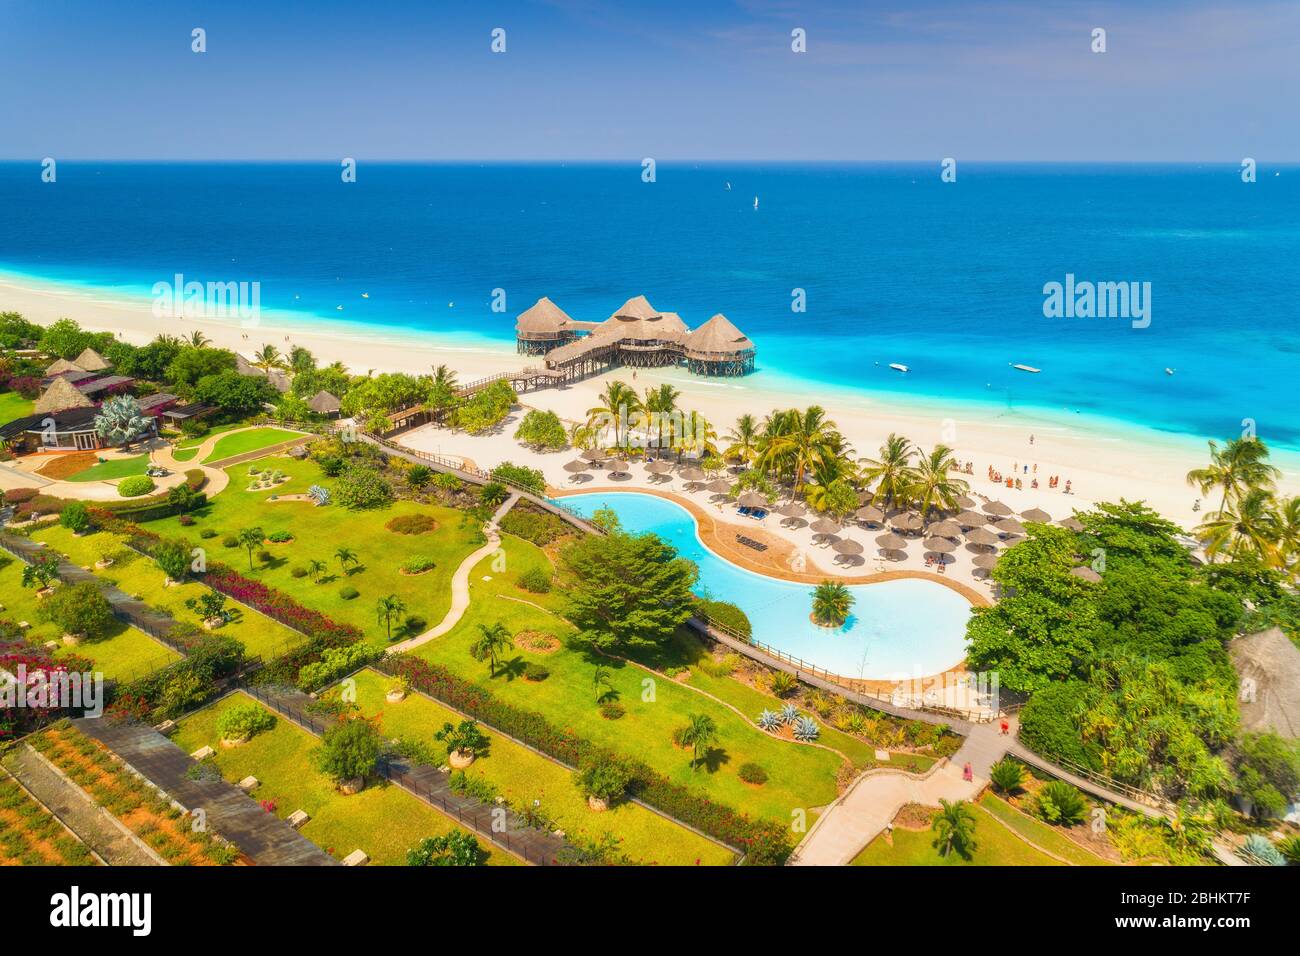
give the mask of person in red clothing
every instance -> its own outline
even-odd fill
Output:
[[[971,764],[968,762],[964,765],[963,772],[963,780],[968,782],[973,780],[973,772]]]
[[[1000,722],[1000,729],[1001,735],[1007,735],[1009,731],[1009,723],[1004,717]]]

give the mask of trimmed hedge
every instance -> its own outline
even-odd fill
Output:
[[[730,602],[700,598],[695,603],[695,615],[706,621],[716,623],[747,638],[752,637],[752,626],[745,612],[736,605]]]
[[[746,862],[755,865],[782,865],[793,849],[786,828],[773,821],[757,820],[671,781],[640,761],[619,756],[570,731],[557,729],[543,716],[502,702],[483,689],[460,678],[443,667],[405,654],[380,660],[375,666],[385,673],[407,679],[411,686],[498,730],[523,741],[573,768],[604,759],[618,760],[630,768],[632,775],[629,791],[640,800],[746,854]]]

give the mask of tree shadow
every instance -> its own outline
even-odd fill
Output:
[[[696,764],[696,767],[703,767],[707,773],[713,774],[731,761],[730,755],[722,748],[709,746]]]
[[[521,655],[517,656],[507,661],[502,661],[498,663],[496,675],[497,679],[503,677],[508,681],[512,681],[518,678],[522,677],[526,666],[526,662]]]

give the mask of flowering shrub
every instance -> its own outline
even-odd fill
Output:
[[[383,672],[409,680],[411,686],[500,731],[521,740],[561,762],[576,767],[603,760],[619,760],[631,773],[628,789],[631,794],[660,811],[746,853],[746,862],[756,865],[780,865],[792,850],[786,830],[774,821],[755,820],[667,778],[638,760],[620,757],[568,730],[557,729],[543,716],[500,701],[485,690],[454,675],[445,668],[414,657],[401,655],[379,661],[375,666]]]
[[[304,607],[289,596],[258,581],[252,580],[224,565],[211,564],[202,581],[213,589],[239,602],[254,608],[272,619],[312,637],[319,637],[332,644],[350,644],[362,637],[362,631],[353,625],[336,622],[323,613]]]

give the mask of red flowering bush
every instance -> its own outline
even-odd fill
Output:
[[[360,629],[352,625],[337,622],[320,612],[304,607],[289,596],[258,581],[252,580],[224,565],[211,564],[202,581],[213,589],[241,603],[248,605],[286,626],[333,644],[348,644],[360,639],[363,635]]]

